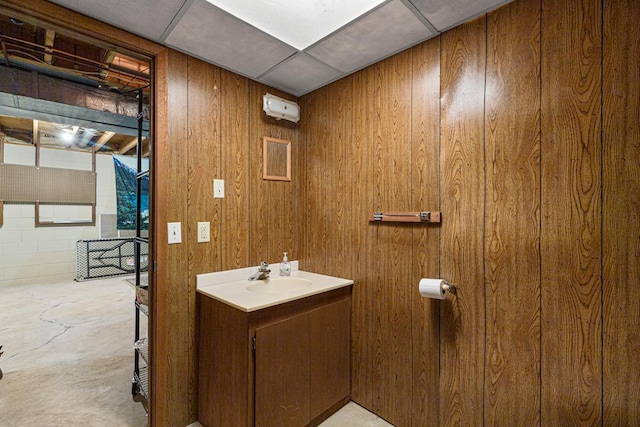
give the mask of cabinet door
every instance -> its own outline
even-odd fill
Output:
[[[256,329],[255,372],[255,423],[256,427],[281,426],[303,426],[309,423],[309,331],[308,314],[305,313]]]
[[[310,418],[314,419],[350,394],[350,300],[342,300],[316,309],[309,312],[310,347],[309,353],[310,363],[310,381],[312,385],[310,392]]]

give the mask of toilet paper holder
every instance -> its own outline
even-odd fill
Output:
[[[456,285],[444,280],[441,286],[442,287],[442,291],[447,292],[449,292],[455,294],[457,289]]]

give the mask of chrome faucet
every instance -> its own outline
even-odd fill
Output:
[[[269,278],[269,274],[271,270],[269,269],[269,265],[266,261],[262,261],[258,270],[258,271],[249,277],[248,280],[254,281],[255,280],[264,280]]]

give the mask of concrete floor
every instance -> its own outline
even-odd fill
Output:
[[[133,367],[134,315],[134,288],[122,277],[80,282],[70,280],[51,283],[39,282],[28,284],[0,284],[0,343],[5,354],[0,358],[0,367],[4,375],[0,382],[0,427],[35,426],[147,427],[147,416],[141,404],[133,401],[131,394],[131,380]],[[354,403],[350,403],[324,422],[322,427],[339,427],[358,426],[387,427],[391,425]]]
[[[132,401],[131,382],[133,369],[134,315],[134,289],[122,277],[82,282],[70,280],[64,282],[0,285],[0,343],[5,353],[0,359],[0,367],[4,374],[0,384],[0,426],[127,426],[142,427],[147,425],[147,417],[142,404]]]

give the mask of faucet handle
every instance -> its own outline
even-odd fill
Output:
[[[268,269],[269,265],[266,261],[262,261],[260,265],[259,271],[271,271],[269,270]]]

